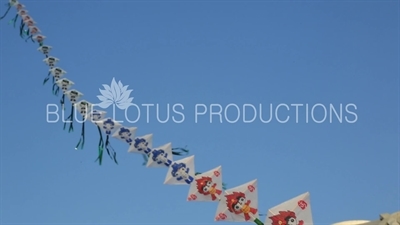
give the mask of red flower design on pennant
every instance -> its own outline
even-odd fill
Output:
[[[301,201],[298,201],[298,206],[303,210],[307,207],[307,203],[303,200],[299,200]]]
[[[198,197],[194,194],[191,194],[189,198],[191,200],[196,200],[197,198]]]
[[[225,220],[227,218],[226,214],[222,213],[219,213],[218,216],[219,220]]]
[[[256,189],[255,188],[253,185],[249,185],[248,188],[249,191],[252,192]]]
[[[218,171],[214,171],[214,175],[217,177],[221,176],[220,175],[220,172]]]

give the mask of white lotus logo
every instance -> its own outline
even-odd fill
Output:
[[[120,109],[125,109],[134,104],[132,103],[133,97],[130,97],[130,92],[131,94],[132,90],[128,90],[128,85],[124,86],[123,85],[120,80],[118,84],[113,77],[110,87],[109,85],[107,85],[103,84],[104,90],[100,89],[98,90],[100,91],[102,95],[97,95],[98,98],[101,102],[98,106],[105,109],[106,108],[113,104],[117,106]]]

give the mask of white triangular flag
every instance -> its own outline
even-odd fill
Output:
[[[215,217],[215,221],[220,221],[243,222],[254,222],[259,217],[258,210],[258,194],[257,179],[251,181],[239,186],[226,190],[223,197],[219,203]]]
[[[195,171],[194,160],[194,156],[190,156],[183,159],[176,161],[173,162],[169,168],[168,172],[167,173],[164,184],[177,185],[186,185],[190,184],[194,181]]]
[[[300,195],[282,203],[268,210],[267,217],[264,225],[313,225],[312,215],[310,201],[310,196],[309,191],[305,193]]]

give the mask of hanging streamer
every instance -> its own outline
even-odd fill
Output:
[[[186,155],[188,155],[189,151],[186,147],[186,145],[184,148],[180,147],[172,148],[172,154],[175,155],[181,156]]]
[[[21,4],[16,0],[9,0],[9,3],[6,4],[7,8],[6,12],[0,17],[0,21],[1,20],[6,17],[8,13],[12,7],[16,7],[17,11],[18,11],[24,8],[25,6]],[[18,15],[18,13],[16,16],[17,19]]]
[[[0,20],[4,18],[8,13],[11,8],[11,5],[7,4],[8,6],[7,10],[6,11],[3,15],[3,16],[0,17]]]
[[[84,100],[81,100],[75,104],[77,109],[81,115],[82,117],[82,121],[80,121],[82,124],[81,134],[80,139],[77,144],[75,148],[77,151],[80,147],[80,149],[83,149],[85,141],[85,123],[88,118],[88,115],[90,111],[92,108],[92,104]]]
[[[96,160],[94,162],[99,161],[99,165],[102,165],[102,159],[104,147],[104,143],[102,133],[102,131],[100,127],[96,122],[101,121],[105,118],[106,113],[105,111],[95,110],[91,110],[91,111],[89,114],[90,121],[97,126],[100,138],[99,137],[98,150],[98,156]]]
[[[98,121],[95,122],[102,130],[106,135],[105,147],[110,158],[117,164],[119,164],[118,163],[116,159],[116,153],[112,146],[111,146],[109,138],[111,134],[112,133],[122,126],[121,124],[114,120],[110,118],[108,118]]]
[[[154,161],[157,159],[153,158],[154,159],[149,161],[150,158],[154,157],[161,158],[163,161],[167,156],[171,156],[171,159],[169,160],[172,160],[172,155],[179,155],[177,156],[187,155],[189,151],[188,149],[187,151],[186,147],[184,148],[176,147],[178,148],[172,148],[166,147],[168,148],[168,152],[164,149],[162,149],[168,145],[167,143],[167,145],[160,147],[156,149],[151,150],[148,154],[143,154],[144,162],[142,165],[145,165],[149,167],[148,165],[149,165]],[[155,151],[153,155],[154,156],[149,155],[154,151]],[[158,161],[158,164],[162,163],[160,162],[162,161]]]
[[[69,132],[73,131],[74,113],[75,106],[76,102],[84,95],[82,93],[74,89],[75,90],[70,90],[66,91],[64,95],[62,96],[67,96],[71,103],[71,112],[67,119],[67,120],[64,124],[64,131],[66,127],[66,123],[68,123],[70,124],[68,133]]]

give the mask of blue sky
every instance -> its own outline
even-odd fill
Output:
[[[76,83],[73,87],[82,92],[85,100],[96,103],[104,84],[110,85],[113,78],[132,89],[133,102],[139,105],[149,103],[159,104],[161,116],[166,116],[167,104],[183,104],[185,121],[181,123],[157,123],[155,109],[150,110],[150,123],[144,117],[134,124],[125,125],[138,127],[137,135],[154,134],[154,147],[171,141],[174,147],[188,146],[191,155],[195,155],[195,171],[206,171],[221,165],[224,180],[230,188],[258,178],[260,211],[264,213],[271,207],[305,192],[310,191],[314,224],[329,224],[345,220],[359,219],[374,220],[382,213],[399,211],[399,5],[398,1],[180,1],[28,1],[23,3],[47,39],[45,43],[53,47],[51,55],[60,59],[59,66],[68,72],[66,77]],[[166,169],[146,168],[140,155],[127,153],[127,145],[113,138],[112,145],[116,149],[119,165],[115,165],[105,154],[102,167],[95,163],[99,134],[93,125],[87,124],[85,149],[73,150],[80,136],[80,126],[76,125],[73,134],[62,130],[63,123],[46,123],[46,105],[59,103],[59,98],[51,94],[51,83],[41,85],[48,71],[36,43],[25,42],[8,22],[15,14],[14,8],[0,24],[1,128],[1,223],[7,224],[212,224],[217,204],[209,202],[186,202],[188,186],[163,185]],[[219,123],[216,116],[211,124],[207,113],[194,123],[195,104],[219,104],[224,107],[231,103],[241,106],[245,104],[263,105],[267,117],[270,104],[322,104],[329,107],[350,104],[356,105],[357,122],[340,124],[337,119],[321,123],[305,122],[305,111],[299,112],[299,123],[295,121],[294,109],[280,109],[279,116],[283,119],[289,114],[290,120],[286,123],[273,122],[263,123],[257,119],[251,123]],[[123,120],[124,112],[117,108],[116,117]],[[324,113],[320,107],[315,114],[320,119]],[[352,120],[356,118],[344,110],[342,114]],[[236,114],[232,108],[229,114],[231,120]],[[1,3],[1,14],[7,9]],[[142,106],[141,115],[146,112]]]

